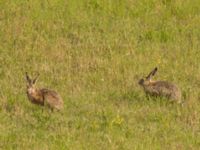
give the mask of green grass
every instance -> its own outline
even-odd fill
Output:
[[[194,0],[115,0],[43,0],[31,0],[27,1],[21,0],[1,0],[0,5],[0,119],[0,149],[31,149],[35,150],[64,149],[76,150],[83,149],[88,150],[99,149],[118,150],[149,149],[153,150],[162,149],[170,150],[181,149],[185,150],[192,149],[199,149],[200,145],[200,77],[200,67],[199,63],[200,57],[200,0]],[[136,82],[156,66],[159,70],[155,78],[170,81],[178,84],[182,91],[185,102],[183,106],[169,103],[163,99],[147,98]],[[32,76],[38,72],[41,74],[37,87],[47,87],[57,91],[63,96],[65,107],[61,113],[52,113],[47,109],[31,104],[26,97],[26,85],[25,74],[27,70]]]

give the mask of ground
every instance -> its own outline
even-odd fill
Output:
[[[157,149],[179,149],[184,150],[200,148],[200,67],[199,63],[200,57],[200,0],[194,0],[117,0],[65,0],[31,0],[27,1],[21,0],[1,0],[0,5],[0,94],[0,149],[6,150],[11,149],[56,150],[60,149],[81,150],[99,150],[106,149],[110,150]],[[147,97],[138,83],[139,79],[148,74],[155,66],[159,68],[154,80],[166,80],[177,84],[181,89],[184,103],[182,105],[170,103],[164,98]],[[47,108],[31,104],[26,95],[26,85],[25,74],[26,70],[32,77],[40,72],[40,77],[36,86],[53,89],[60,93],[64,101],[64,109],[60,112],[52,112]]]

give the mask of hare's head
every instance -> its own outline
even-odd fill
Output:
[[[39,76],[39,72],[37,75],[34,79],[32,79],[29,77],[27,71],[26,73],[27,87],[28,94],[29,93],[34,93],[36,89],[35,85],[37,80]]]
[[[155,67],[148,75],[147,77],[146,75],[146,77],[139,80],[138,84],[142,86],[148,85],[153,81],[151,80],[153,76],[154,76],[157,71],[157,67]]]

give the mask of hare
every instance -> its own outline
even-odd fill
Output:
[[[28,75],[27,71],[26,73],[27,87],[27,94],[28,98],[32,103],[43,106],[45,105],[49,106],[52,110],[56,109],[57,110],[61,110],[63,107],[63,101],[59,94],[56,92],[52,90],[46,89],[45,88],[41,89],[36,88],[36,82],[39,76],[39,74],[32,80]]]
[[[165,97],[171,100],[172,101],[176,101],[177,103],[181,103],[181,90],[174,84],[167,81],[152,81],[152,76],[154,76],[158,69],[157,70],[157,67],[151,71],[147,77],[139,80],[138,84],[143,87],[145,92],[153,96],[158,96]]]

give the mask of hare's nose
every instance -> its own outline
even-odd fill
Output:
[[[144,80],[142,79],[140,79],[138,83],[138,84],[142,85],[140,84],[143,84]]]

